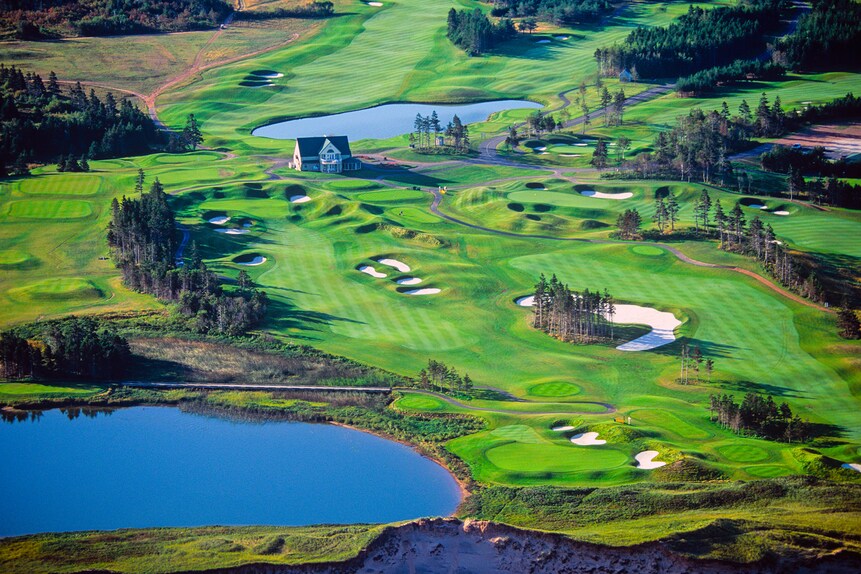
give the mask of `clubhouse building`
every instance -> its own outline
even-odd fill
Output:
[[[303,137],[297,138],[291,168],[302,171],[316,171],[324,173],[340,173],[346,171],[358,170],[362,168],[362,162],[352,156],[347,136],[325,136],[321,137]]]

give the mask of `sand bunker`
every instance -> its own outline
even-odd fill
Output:
[[[311,201],[310,197],[306,195],[294,195],[289,198],[290,203],[305,203]]]
[[[535,295],[530,295],[522,297],[516,299],[515,303],[519,306],[526,307],[530,307],[535,305]]]
[[[615,306],[614,322],[618,324],[645,324],[653,328],[651,332],[632,341],[623,344],[616,347],[617,350],[626,351],[641,351],[653,349],[671,343],[675,341],[674,329],[682,324],[671,312],[662,312],[655,309],[641,306],[620,304]]]
[[[597,439],[599,433],[595,432],[587,432],[572,436],[570,440],[573,444],[582,446],[599,445],[606,444],[606,440],[601,439]]]
[[[575,143],[572,145],[579,147],[586,147],[589,145],[586,143]]]
[[[844,468],[861,472],[861,463],[845,463],[841,465],[843,469]]]
[[[753,203],[753,204],[746,205],[744,206],[753,209],[758,209],[762,210],[767,209],[767,206],[760,204]]]
[[[783,216],[788,216],[789,214],[789,212],[784,210],[779,210],[772,212],[776,215]]]
[[[214,230],[218,233],[221,233],[231,235],[241,235],[249,233],[249,229],[236,229],[230,228],[232,229],[218,229]]]
[[[552,42],[548,39],[542,39],[540,40],[536,40],[535,43],[540,44],[546,44]]]
[[[366,3],[370,6],[377,7],[382,7],[383,5],[383,3],[382,2],[378,2],[372,1],[374,2],[370,2]]]
[[[406,291],[405,290],[404,294],[411,295],[429,295],[441,293],[441,289],[437,288],[424,288],[422,289],[418,289]]]
[[[632,192],[614,193],[607,193],[599,192],[592,190],[586,190],[579,192],[583,195],[589,197],[605,199],[610,199],[619,200],[631,198],[634,194]]]
[[[569,38],[569,36],[560,35],[556,35],[555,38],[561,40],[568,40]]]
[[[260,77],[267,78],[280,78],[284,76],[284,74],[282,73],[275,72],[273,73],[257,74],[253,74]]]
[[[387,258],[378,260],[379,263],[385,265],[396,268],[399,271],[403,273],[409,272],[412,269],[406,264],[397,260]]]
[[[649,450],[638,453],[635,457],[637,463],[636,467],[643,469],[651,469],[658,468],[667,464],[666,462],[654,461],[653,459],[659,455],[659,451]]]
[[[423,280],[417,277],[406,277],[397,280],[396,283],[402,285],[413,285],[421,283]]]
[[[249,261],[244,261],[242,262],[236,261],[237,264],[248,266],[255,266],[260,265],[266,262],[266,258],[262,256],[256,256]]]
[[[581,157],[581,155],[579,154],[558,154],[562,157]]]
[[[542,152],[542,151],[546,151],[547,148],[545,146],[542,146],[534,148],[536,152],[537,151]]]
[[[551,428],[552,431],[557,432],[563,432],[567,431],[574,430],[575,426],[569,426],[565,425],[567,426],[560,426]]]
[[[212,224],[218,225],[222,225],[228,222],[231,218],[228,216],[217,216],[209,219],[208,222]]]
[[[358,270],[363,273],[370,275],[376,278],[386,278],[387,274],[376,271],[374,267],[367,265],[364,266],[360,267],[359,266]]]

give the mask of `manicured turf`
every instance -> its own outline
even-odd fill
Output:
[[[21,200],[8,203],[7,213],[10,217],[34,219],[74,219],[86,217],[92,213],[92,207],[89,202],[78,200],[64,200],[38,201]]]
[[[566,382],[549,382],[547,383],[541,383],[528,388],[528,394],[538,397],[561,397],[574,395],[580,393],[580,388],[576,385]]]

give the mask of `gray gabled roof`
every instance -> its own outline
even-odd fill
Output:
[[[320,151],[325,147],[327,141],[333,144],[340,152],[344,156],[352,156],[347,136],[324,136],[322,137],[301,137],[296,139],[297,145],[299,149],[300,156],[305,157],[319,155]]]

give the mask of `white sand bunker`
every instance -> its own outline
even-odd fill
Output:
[[[358,270],[363,273],[370,275],[376,278],[386,278],[387,274],[376,271],[374,267],[367,265],[364,266],[360,267],[359,266]]]
[[[422,289],[417,289],[406,291],[405,290],[404,294],[411,295],[429,295],[441,293],[441,289],[437,288],[424,288]]]
[[[411,285],[420,284],[423,280],[417,277],[406,277],[397,280],[396,283],[402,285]]]
[[[653,328],[651,332],[632,341],[623,344],[616,347],[617,350],[626,351],[641,351],[653,349],[671,343],[675,340],[674,329],[682,324],[671,312],[662,312],[655,309],[636,305],[629,305],[619,304],[615,308],[614,322],[618,324],[645,324]]]
[[[526,307],[530,307],[535,305],[535,295],[530,295],[522,297],[516,299],[515,303],[519,306]]]
[[[248,228],[252,227],[253,223],[251,222],[246,222],[242,224],[243,229],[244,228]]]
[[[289,201],[292,203],[305,203],[311,201],[310,197],[306,195],[295,195],[290,197]]]
[[[586,143],[575,143],[572,145],[579,147],[586,147],[589,145]]]
[[[568,40],[569,38],[569,36],[560,35],[556,35],[555,38],[561,40]]]
[[[284,76],[284,74],[282,73],[274,72],[276,73],[258,74],[257,73],[258,76],[266,78],[280,78]]]
[[[214,230],[218,233],[221,233],[231,235],[241,235],[249,233],[249,229],[236,229],[230,228],[232,229],[218,229]]]
[[[579,154],[558,154],[562,157],[572,157],[576,158],[577,157],[581,157],[581,155]]]
[[[750,204],[745,207],[747,207],[753,209],[758,209],[762,210],[767,209],[767,206],[760,204]]]
[[[635,457],[637,463],[636,467],[643,469],[651,469],[658,468],[667,464],[666,462],[654,461],[653,459],[659,455],[659,451],[649,450],[638,453]]]
[[[606,440],[600,439],[597,438],[599,433],[595,432],[587,432],[585,433],[578,434],[571,437],[570,441],[574,444],[582,446],[599,445],[606,444]]]
[[[542,152],[547,150],[546,146],[542,146],[534,148],[537,151]]]
[[[567,426],[559,426],[551,428],[552,431],[557,432],[563,432],[567,431],[574,430],[575,427],[566,425]]]
[[[845,463],[841,465],[843,469],[844,468],[857,471],[857,472],[861,472],[861,463]]]
[[[255,266],[260,265],[266,262],[266,258],[262,256],[256,256],[249,261],[245,262],[237,262],[238,264],[248,266]]]
[[[403,273],[409,272],[411,269],[408,265],[395,259],[386,258],[378,260],[379,263],[385,265],[396,268],[399,271]]]
[[[789,214],[789,212],[784,210],[779,210],[772,212],[776,215],[783,216],[788,216]]]
[[[377,7],[382,7],[383,5],[383,3],[381,2],[377,2],[374,1],[366,3],[370,6]]]
[[[535,43],[540,44],[546,44],[551,42],[551,40],[547,39],[543,39],[539,40],[536,40]]]
[[[208,222],[212,224],[218,225],[222,225],[227,223],[231,218],[228,216],[217,216],[209,219]]]
[[[579,192],[584,196],[603,199],[608,199],[621,200],[630,198],[634,195],[632,192],[614,193],[607,193],[599,192],[592,190],[586,190]]]

